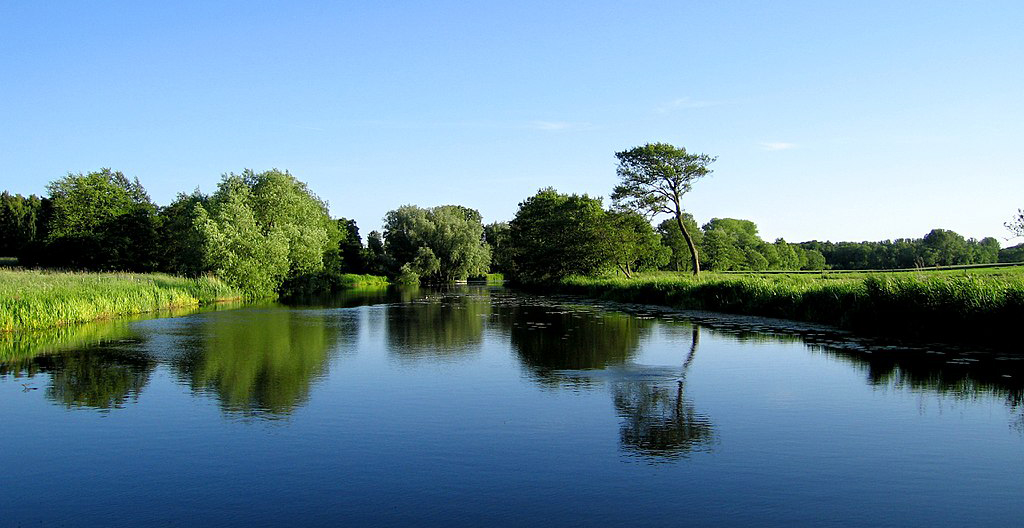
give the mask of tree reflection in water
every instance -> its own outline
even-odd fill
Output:
[[[190,384],[193,390],[211,392],[219,398],[222,407],[227,411],[265,417],[286,416],[307,400],[312,382],[325,374],[329,354],[339,341],[339,335],[355,335],[358,319],[353,315],[339,319],[337,315],[329,316],[323,312],[272,309],[226,312],[206,319],[202,332],[206,338],[176,360],[175,367]]]
[[[148,383],[157,363],[151,357],[133,350],[138,343],[138,339],[124,339],[114,343],[103,343],[76,350],[43,355],[0,366],[0,375],[31,378],[40,374],[49,374],[49,383],[46,389],[46,397],[55,403],[71,408],[81,407],[105,410],[124,407],[126,403],[137,400],[142,391]]]
[[[697,412],[685,395],[685,378],[694,360],[700,341],[700,326],[691,326],[691,342],[688,353],[678,369],[651,368],[629,364],[655,322],[623,313],[590,311],[554,306],[512,306],[500,310],[500,319],[509,333],[514,350],[539,383],[549,386],[594,387],[606,384],[610,387],[616,411],[620,418],[620,445],[623,451],[652,460],[668,460],[687,456],[691,452],[709,450],[716,439],[710,418]],[[681,323],[658,323],[678,327]]]
[[[665,382],[651,381],[635,381],[615,383],[613,387],[615,408],[623,421],[620,430],[621,446],[627,451],[649,457],[671,459],[683,457],[694,451],[709,451],[715,440],[714,430],[709,418],[696,412],[694,407],[684,394],[685,378],[692,363],[699,345],[700,327],[693,325],[691,347],[682,365],[679,379],[675,381],[674,387]]]
[[[485,319],[491,314],[491,302],[490,297],[479,293],[473,294],[434,294],[400,304],[389,305],[386,310],[387,331],[386,338],[390,353],[401,360],[454,358],[477,350],[482,341]]]
[[[500,323],[508,333],[512,346],[522,363],[542,385],[590,385],[591,377],[570,372],[600,369],[622,365],[635,355],[643,338],[649,334],[652,323],[626,314],[612,312],[604,313],[570,307],[548,306],[513,306],[503,308],[499,315]]]

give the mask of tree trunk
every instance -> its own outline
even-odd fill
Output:
[[[677,223],[686,242],[691,253],[693,268],[694,268],[693,272],[695,276],[699,276],[700,270],[699,258],[697,249],[690,235],[686,229],[682,220],[681,210],[677,209],[676,216]]]

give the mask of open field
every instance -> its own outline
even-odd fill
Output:
[[[242,293],[214,277],[203,277],[192,279],[159,274],[89,273],[34,271],[17,271],[0,269],[0,332],[7,332],[64,326],[83,322],[186,306],[196,306],[241,298]]]
[[[827,324],[853,330],[927,339],[1015,343],[1017,330],[1024,319],[1024,267],[998,267],[993,268],[912,272],[805,273],[705,273],[697,280],[688,274],[664,273],[641,274],[633,279],[570,277],[560,282],[559,291],[618,301],[674,306],[679,308],[765,316]]]

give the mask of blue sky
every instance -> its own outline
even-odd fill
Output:
[[[4,162],[0,189],[42,195],[48,181],[108,166],[140,179],[157,204],[167,205],[179,191],[213,191],[223,172],[286,168],[330,204],[332,214],[356,219],[364,234],[380,227],[384,213],[406,203],[428,206],[456,203],[479,209],[487,222],[512,219],[520,201],[548,185],[561,191],[607,196],[616,182],[614,152],[649,142],[667,142],[718,157],[713,176],[696,184],[684,203],[702,224],[716,216],[756,221],[765,240],[874,240],[920,236],[937,226],[971,237],[1009,236],[1003,225],[1024,201],[1024,2],[508,2],[0,2],[0,158]]]

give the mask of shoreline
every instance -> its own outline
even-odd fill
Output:
[[[965,344],[1008,345],[1020,342],[1016,329],[1024,319],[1024,279],[994,279],[968,275],[920,277],[879,273],[851,279],[793,280],[784,276],[734,275],[713,275],[700,278],[658,275],[637,277],[633,279],[571,277],[543,286],[546,293],[561,293],[617,302],[665,306],[673,308],[765,317],[831,326],[838,329],[870,335]],[[539,291],[540,286],[520,285],[528,291]]]

